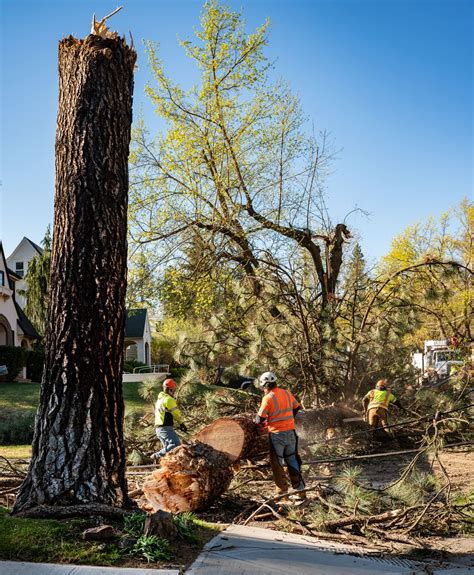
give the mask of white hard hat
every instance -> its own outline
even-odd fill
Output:
[[[275,373],[271,372],[266,372],[261,375],[259,379],[259,383],[260,387],[264,387],[269,384],[271,383],[275,383],[277,380]]]

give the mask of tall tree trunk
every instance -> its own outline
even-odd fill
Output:
[[[133,71],[136,58],[135,51],[113,33],[104,37],[91,35],[80,41],[70,36],[59,43],[59,102],[56,145],[56,190],[50,292],[45,349],[45,365],[35,429],[32,459],[27,477],[20,490],[14,511],[23,511],[38,505],[62,506],[92,503],[120,506],[128,503],[125,475],[125,458],[123,436],[122,370],[126,283],[128,176],[128,159],[132,113]]]

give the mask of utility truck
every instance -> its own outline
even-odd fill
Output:
[[[420,372],[420,376],[422,384],[429,385],[436,384],[446,379],[463,365],[460,352],[457,348],[457,342],[454,338],[441,340],[425,340],[424,345],[424,352],[413,353],[413,364]]]

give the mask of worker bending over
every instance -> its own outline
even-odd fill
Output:
[[[175,430],[175,425],[179,424],[179,429],[185,432],[188,431],[186,427],[174,396],[177,385],[173,379],[166,379],[163,383],[163,391],[159,393],[155,408],[155,422],[156,434],[162,445],[162,449],[151,456],[156,462],[164,455],[171,450],[179,446],[181,442]]]
[[[400,402],[387,386],[385,380],[381,379],[376,383],[376,387],[368,392],[363,399],[363,404],[367,422],[374,432],[379,429],[383,430],[385,436],[387,436],[388,420],[388,415],[389,409],[392,404],[401,409],[404,409]]]
[[[288,490],[288,482],[284,467],[286,463],[291,484],[294,489],[304,490],[305,485],[301,473],[301,460],[297,452],[298,440],[295,429],[295,415],[301,407],[294,397],[291,392],[278,387],[276,383],[278,377],[272,372],[265,372],[260,376],[259,384],[264,393],[260,408],[256,417],[256,423],[263,427],[268,427],[269,434],[270,458],[277,494],[285,494]]]

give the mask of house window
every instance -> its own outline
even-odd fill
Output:
[[[15,262],[16,269],[15,270],[18,276],[23,277],[24,275],[24,263],[23,261],[21,262]]]
[[[5,286],[5,276],[4,271],[0,271],[0,286]]]

